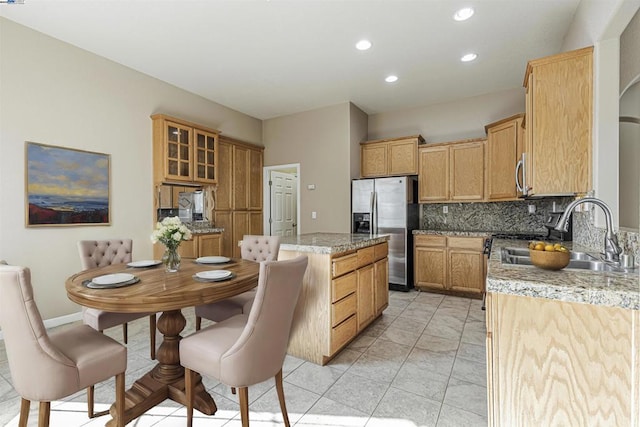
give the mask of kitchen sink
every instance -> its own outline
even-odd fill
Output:
[[[607,263],[585,252],[578,252],[570,251],[570,261],[566,268],[573,269],[595,271],[622,272],[629,272],[634,269],[627,269]],[[515,248],[503,247],[501,250],[501,260],[503,264],[522,265],[532,266],[528,248]]]

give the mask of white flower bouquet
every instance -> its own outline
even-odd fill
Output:
[[[181,222],[180,218],[176,216],[177,217],[168,217],[157,223],[155,229],[151,235],[151,240],[153,244],[160,242],[169,249],[176,249],[182,241],[189,240],[192,238],[192,232]]]

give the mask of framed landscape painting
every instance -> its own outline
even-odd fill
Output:
[[[26,169],[26,227],[92,225],[110,225],[110,155],[30,142],[26,142],[25,149]]]

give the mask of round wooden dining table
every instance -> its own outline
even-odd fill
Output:
[[[184,385],[184,369],[180,363],[179,350],[180,334],[186,326],[186,320],[180,309],[219,301],[250,290],[257,285],[259,273],[259,263],[241,259],[233,259],[223,264],[200,264],[191,259],[183,259],[179,272],[166,272],[163,265],[141,268],[130,267],[126,264],[118,264],[86,270],[73,275],[66,280],[66,290],[69,299],[83,306],[114,312],[162,312],[156,327],[164,336],[157,353],[157,366],[140,378],[126,391],[124,425],[167,399],[186,404]],[[96,277],[116,273],[130,273],[140,280],[127,286],[104,289],[89,288],[85,285]],[[214,400],[206,390],[198,376],[195,391],[194,407],[207,415],[214,415],[217,409]],[[196,273],[208,270],[227,270],[233,273],[229,279],[221,281],[204,281],[196,277]],[[111,419],[106,426],[116,425],[117,420]],[[116,414],[113,406],[110,413],[113,419]]]

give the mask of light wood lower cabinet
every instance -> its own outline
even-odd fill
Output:
[[[182,258],[196,258],[206,256],[218,256],[222,254],[222,241],[224,233],[208,233],[206,234],[194,234],[192,240],[182,242],[178,248],[178,252]],[[160,244],[156,244],[154,247],[154,258],[161,259],[164,252],[164,246]]]
[[[435,235],[414,235],[414,286],[418,289],[476,297],[481,296],[484,291],[485,277],[485,261],[483,253],[484,237],[459,237]]]
[[[487,382],[489,426],[547,426],[556,425],[577,426],[640,426],[640,410],[637,403],[640,390],[640,335],[636,332],[640,320],[640,311],[626,309],[488,292],[486,302],[487,330]]]
[[[295,258],[300,255],[308,256],[309,263],[303,282],[303,288],[296,309],[287,353],[318,364],[324,365],[352,340],[376,318],[380,315],[388,305],[388,243],[384,243],[345,253],[335,254],[321,254],[280,250],[278,259],[282,260]]]

